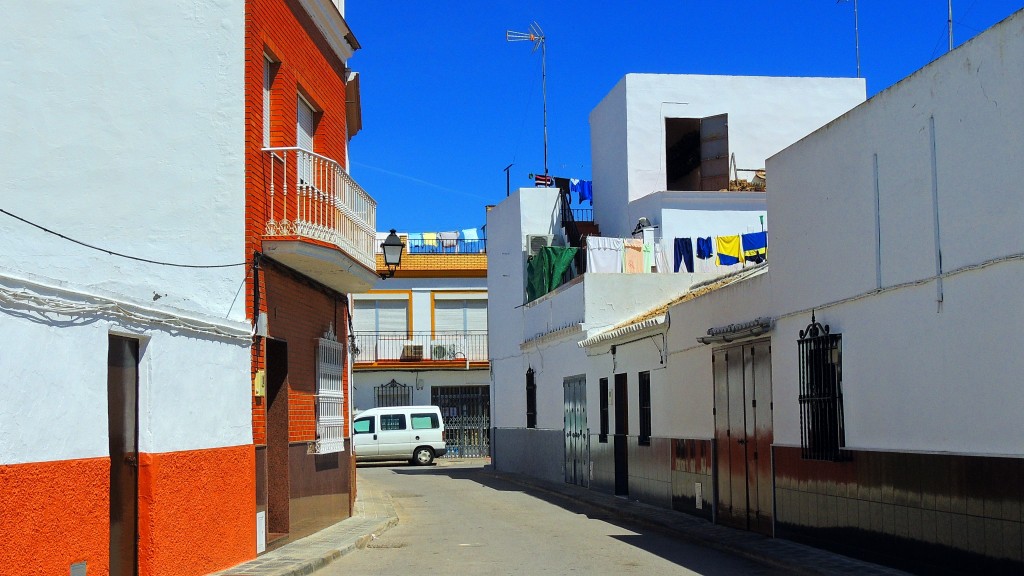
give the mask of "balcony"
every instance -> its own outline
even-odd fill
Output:
[[[485,366],[488,361],[487,331],[457,331],[450,332],[353,332],[357,349],[354,356],[356,367],[363,367],[387,365],[398,367],[405,364],[415,364],[417,368],[432,367],[440,368],[467,367],[471,365],[478,367]]]
[[[446,276],[469,277],[486,277],[487,265],[486,239],[482,238],[467,239],[463,238],[423,240],[422,234],[406,234],[401,234],[406,249],[396,276],[405,278]],[[376,259],[377,271],[386,271],[381,251],[378,245]],[[378,244],[384,240],[378,237]]]
[[[332,159],[297,147],[264,148],[265,186],[267,218],[263,241],[263,252],[274,259],[333,289],[346,293],[368,291],[377,279],[375,253],[376,203],[347,173],[342,166]]]

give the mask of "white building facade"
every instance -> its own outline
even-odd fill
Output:
[[[405,405],[438,405],[445,421],[446,458],[485,457],[489,455],[490,435],[490,378],[488,344],[487,240],[480,229],[444,233],[443,240],[431,233],[400,233],[406,251],[394,277],[381,280],[368,293],[352,295],[353,371],[353,409],[355,413],[373,407]],[[386,270],[381,259],[379,265],[382,272]]]
[[[1022,68],[1024,13],[1019,12],[958,49],[767,159],[768,211],[772,220],[769,262],[703,281],[690,277],[680,295],[650,294],[646,310],[622,314],[611,326],[570,335],[587,358],[563,370],[563,381],[586,375],[587,463],[583,485],[705,517],[717,523],[795,540],[922,573],[1021,573],[1024,561],[1021,545],[1024,459],[1017,407],[1023,402],[1019,385],[1022,307],[1014,303],[1024,276],[1024,237],[1018,229],[1024,207],[1008,167],[1024,153],[1019,135],[1024,125]],[[576,288],[570,285],[525,306],[557,300]],[[572,464],[570,441],[565,442],[565,466]],[[495,466],[509,465],[496,450]],[[595,181],[595,214],[600,199]]]
[[[7,81],[0,89],[0,129],[9,145],[0,161],[0,184],[5,189],[0,231],[7,252],[0,266],[0,388],[5,408],[0,411],[0,562],[36,573],[153,573],[173,560],[198,574],[226,567],[255,554],[253,458],[249,368],[251,337],[245,311],[243,113],[243,2],[180,2],[153,4],[38,3],[8,6],[0,26],[0,52]],[[195,491],[194,486],[217,486],[217,490]]]
[[[614,377],[604,369],[622,370],[620,357],[608,349],[592,358],[577,343],[645,313],[654,305],[684,295],[695,285],[731,273],[744,273],[745,265],[719,266],[710,260],[688,271],[671,264],[676,237],[706,237],[760,231],[767,227],[765,192],[734,188],[757,173],[741,174],[730,158],[734,155],[761,171],[767,157],[864,100],[864,82],[857,79],[824,79],[639,75],[627,75],[591,113],[594,219],[603,238],[628,238],[644,217],[643,241],[664,256],[655,273],[619,273],[588,270],[561,287],[528,303],[528,258],[534,254],[533,238],[549,236],[554,246],[583,248],[587,241],[573,237],[565,223],[558,189],[524,188],[489,212],[488,231],[492,249],[488,281],[490,322],[504,327],[500,335],[491,332],[495,467],[501,469],[614,490],[615,478],[612,448],[597,440],[599,411],[614,416],[612,408],[598,401],[602,396],[614,403]],[[654,490],[654,466],[633,468]],[[663,343],[643,348],[666,363]],[[642,333],[664,325],[664,318],[647,318]],[[629,474],[619,474],[620,491]],[[567,276],[582,272],[579,263]]]

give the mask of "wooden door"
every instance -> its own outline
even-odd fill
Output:
[[[110,464],[110,534],[109,547],[111,576],[135,576],[137,572],[138,506],[138,380],[139,340],[111,335],[108,342],[108,429]]]
[[[770,343],[766,340],[716,350],[713,354],[713,368],[715,392],[716,465],[717,489],[716,522],[768,534],[772,534],[773,500],[772,473],[770,456],[773,437]]]

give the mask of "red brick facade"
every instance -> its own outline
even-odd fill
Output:
[[[348,314],[346,297],[264,257],[248,278],[247,309],[266,313],[268,337],[255,339],[252,361],[253,377],[262,370],[281,387],[284,401],[268,412],[271,396],[253,396],[253,434],[256,447],[257,507],[268,511],[268,532],[297,537],[294,526],[321,527],[350,515],[354,491],[354,460],[346,440],[346,451],[329,457],[337,466],[313,466],[304,446],[316,439],[316,388],[317,342],[331,326],[339,342],[348,343]],[[268,219],[280,219],[285,205],[279,192],[271,206],[269,193],[271,173],[277,190],[282,190],[283,172],[264,150],[264,61],[270,59],[270,147],[292,147],[297,145],[297,103],[300,96],[313,107],[313,152],[333,159],[346,168],[347,147],[345,66],[297,0],[247,0],[246,5],[245,120],[246,205],[246,255],[260,253]],[[326,496],[330,498],[317,511],[308,513],[295,503],[303,498]],[[348,411],[348,379],[345,375],[345,411]],[[287,443],[284,437],[284,413],[287,417]],[[273,361],[267,352],[274,345]]]

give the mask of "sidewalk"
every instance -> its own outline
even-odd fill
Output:
[[[785,571],[790,574],[814,576],[827,575],[884,575],[888,576],[907,575],[907,572],[866,562],[783,539],[770,538],[751,532],[717,525],[695,516],[622,498],[573,485],[552,482],[511,473],[495,472],[489,469],[487,473],[497,478],[555,497],[588,505],[620,519],[655,528],[680,539],[703,546],[738,555]]]
[[[526,489],[570,502],[582,503],[622,520],[654,528],[683,540],[744,557],[797,575],[840,575],[895,576],[907,573],[781,539],[768,538],[754,533],[713,524],[703,519],[683,513],[649,505],[572,485],[550,482],[522,475],[494,471],[490,464],[481,470],[489,477],[519,485]],[[375,490],[369,483],[361,483],[353,516],[315,534],[288,544],[253,560],[215,574],[219,576],[303,576],[313,574],[319,569],[349,553],[366,546],[372,538],[397,524],[399,520],[389,495]]]
[[[266,553],[253,560],[216,573],[216,576],[304,576],[309,575],[347,554],[364,547],[375,537],[398,523],[398,518],[389,495],[375,490],[367,484],[359,484],[353,516],[316,533]]]

